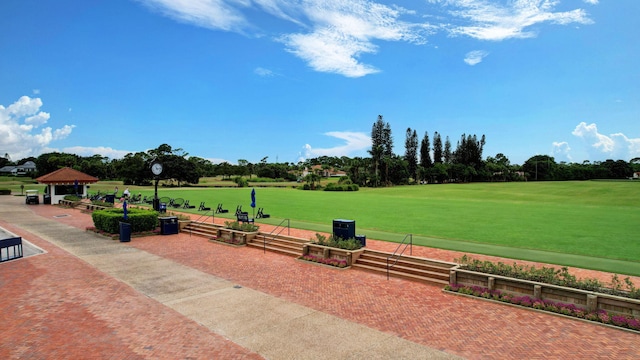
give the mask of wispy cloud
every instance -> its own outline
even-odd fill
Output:
[[[535,37],[536,33],[527,29],[533,25],[546,22],[555,24],[566,25],[571,23],[592,24],[586,12],[582,9],[560,12],[553,12],[559,1],[551,0],[518,0],[510,1],[505,4],[498,4],[492,1],[484,0],[446,0],[441,2],[454,8],[448,12],[454,17],[453,22],[457,19],[464,24],[447,26],[452,35],[463,35],[482,40],[499,41],[512,38],[528,38]]]
[[[599,3],[599,0],[583,0],[584,2],[589,4],[596,5]]]
[[[364,133],[358,132],[345,132],[336,131],[332,132],[328,132],[323,135],[325,135],[339,139],[344,140],[346,144],[330,148],[315,148],[308,144],[305,145],[301,154],[301,160],[322,156],[349,156],[356,152],[365,150],[371,147],[371,138]]]
[[[589,124],[582,122],[573,130],[572,135],[580,138],[587,147],[587,150],[591,158],[596,159],[620,159],[628,161],[632,158],[640,156],[640,138],[633,139],[628,137],[621,133],[606,135],[599,133],[596,123]]]
[[[178,21],[193,24],[201,27],[218,30],[241,32],[246,28],[249,27],[249,23],[240,10],[241,9],[251,5],[250,1],[201,0],[200,0],[137,0],[150,8]]]
[[[310,24],[311,32],[289,34],[281,37],[281,41],[286,45],[287,50],[307,62],[316,71],[335,73],[350,77],[360,77],[380,71],[374,66],[361,63],[359,57],[363,54],[375,54],[378,50],[378,46],[373,42],[377,40],[394,41],[425,42],[424,32],[428,30],[428,26],[421,24],[413,24],[400,20],[401,16],[410,12],[400,7],[392,8],[379,3],[363,0],[328,0],[324,1],[307,1],[301,10]]]
[[[85,157],[89,157],[95,155],[101,155],[110,159],[119,159],[124,158],[127,154],[131,153],[135,153],[135,151],[120,150],[114,149],[110,147],[89,147],[75,146],[73,147],[69,147],[62,149],[62,152],[67,153],[74,154]]]
[[[63,139],[69,136],[75,126],[73,125],[65,125],[61,128],[57,129],[42,126],[46,124],[50,118],[50,114],[39,110],[43,105],[41,98],[32,98],[28,96],[22,96],[14,103],[6,107],[0,104],[0,149],[9,154],[14,159],[20,159],[25,157],[38,155],[45,151],[53,141]]]
[[[429,36],[440,31],[445,31],[454,36],[466,36],[481,40],[498,41],[513,38],[530,38],[536,35],[530,28],[534,25],[545,23],[565,25],[573,23],[588,24],[592,22],[584,10],[555,11],[558,0],[513,0],[502,3],[486,0],[427,0],[427,7],[420,6],[420,10],[407,9],[396,5],[388,5],[372,0],[182,0],[136,0],[152,10],[179,21],[218,31],[228,31],[257,36],[269,33],[272,29],[259,29],[251,20],[261,12],[277,19],[293,24],[299,28],[284,34],[280,33],[271,38],[284,44],[284,49],[307,63],[313,70],[356,78],[380,72],[376,65],[363,62],[362,55],[372,55],[381,51],[381,43],[399,41],[424,44]],[[470,59],[468,63],[473,66],[480,61]],[[584,0],[588,3],[597,4],[598,0]],[[442,8],[445,16],[432,16],[436,13],[442,14]],[[423,19],[432,19],[432,24]]]
[[[260,67],[256,67],[258,68],[254,69],[254,73],[260,76],[265,77],[271,77],[275,75],[276,74],[272,71],[268,69]]]
[[[473,66],[481,62],[489,53],[485,51],[479,50],[475,50],[477,51],[472,51],[466,54],[464,61],[466,63],[471,66]]]

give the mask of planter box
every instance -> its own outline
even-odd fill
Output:
[[[191,223],[191,220],[180,220],[178,221],[179,231],[183,231],[184,228]]]
[[[604,310],[611,314],[618,315],[632,316],[636,318],[640,318],[640,300],[578,289],[543,283],[466,270],[461,268],[456,268],[450,271],[450,284],[458,284],[468,286],[478,286],[511,294],[515,296],[528,296],[539,299],[571,304],[590,312],[600,310]]]
[[[350,267],[357,258],[365,249],[352,250],[348,250],[325,246],[309,243],[303,245],[302,256],[307,255],[312,255],[320,258],[327,259],[334,259],[346,262],[346,266]]]
[[[224,228],[220,228],[216,230],[216,237],[215,241],[217,241],[235,245],[244,245],[248,242],[255,238],[258,232],[246,232]]]

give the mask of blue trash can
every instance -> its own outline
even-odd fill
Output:
[[[120,242],[130,242],[131,238],[131,224],[123,222],[119,222],[120,227],[120,231],[119,238]]]
[[[358,234],[355,237],[355,239],[361,243],[362,247],[365,247],[366,245],[366,235]]]

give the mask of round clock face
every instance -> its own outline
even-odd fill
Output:
[[[162,173],[163,169],[163,168],[162,164],[158,163],[154,163],[151,168],[153,174],[155,175],[159,175]]]

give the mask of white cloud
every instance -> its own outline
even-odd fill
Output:
[[[424,25],[412,24],[399,20],[399,16],[409,12],[399,7],[391,8],[379,3],[363,0],[329,0],[325,1],[305,1],[301,10],[311,23],[312,31],[307,33],[299,33],[284,35],[280,39],[286,46],[287,50],[305,61],[316,71],[340,74],[349,77],[359,77],[379,72],[377,68],[371,65],[361,63],[359,57],[363,54],[375,54],[378,50],[378,46],[372,43],[376,40],[393,41],[406,41],[420,43],[425,41],[422,33],[429,27]]]
[[[248,26],[247,20],[238,8],[242,8],[250,5],[249,1],[202,0],[201,0],[137,0],[152,9],[160,12],[167,16],[179,21],[196,25],[205,28],[218,30],[242,32],[242,30]]]
[[[41,98],[31,98],[27,96],[23,96],[15,102],[7,107],[0,105],[0,148],[3,153],[9,153],[13,159],[19,159],[31,156],[36,156],[43,152],[47,151],[52,141],[64,139],[72,132],[74,125],[65,125],[61,128],[55,130],[50,127],[39,128],[47,123],[50,118],[50,114],[39,110],[43,104]]]
[[[464,61],[466,63],[471,66],[473,66],[481,62],[489,53],[485,51],[479,50],[475,50],[477,51],[472,51],[466,54]]]
[[[418,11],[381,3],[373,0],[144,0],[137,0],[149,8],[176,20],[209,29],[261,36],[271,29],[259,29],[251,20],[260,17],[260,24],[269,24],[263,20],[265,14],[299,27],[284,34],[279,31],[273,38],[283,43],[287,51],[304,61],[315,71],[339,74],[348,77],[360,77],[381,72],[376,66],[363,61],[361,56],[376,54],[380,49],[379,41],[403,41],[418,44],[424,44],[428,35],[441,31],[446,31],[453,35],[465,35],[476,39],[497,41],[512,38],[529,38],[537,35],[528,28],[543,23],[567,25],[573,23],[588,24],[592,22],[582,8],[568,11],[555,11],[558,0],[511,0],[504,2],[485,0],[427,0],[427,9]],[[434,13],[441,14],[441,7],[446,10],[445,16],[435,16]],[[477,58],[467,61],[471,65],[479,63]],[[435,20],[433,24],[425,22],[426,18]],[[598,0],[584,0],[594,5]]]
[[[33,89],[32,91],[34,95],[38,95],[40,93],[40,89]]]
[[[525,30],[533,25],[547,22],[562,25],[574,23],[588,24],[592,23],[583,9],[578,9],[562,12],[553,11],[558,2],[554,0],[516,0],[510,1],[503,5],[492,1],[484,0],[450,0],[443,3],[455,7],[449,13],[453,16],[462,20],[463,24],[447,26],[452,35],[463,35],[482,40],[500,41],[511,38],[530,38],[536,36],[536,32]]]
[[[599,3],[599,0],[583,0],[584,2],[589,4],[596,5]]]
[[[371,138],[366,134],[359,132],[342,132],[337,131],[333,132],[328,132],[323,135],[326,135],[346,141],[344,145],[338,146],[331,148],[313,148],[310,144],[306,144],[303,148],[301,159],[312,158],[323,156],[349,156],[355,152],[367,149],[371,147]]]
[[[580,122],[571,134],[581,139],[587,147],[587,151],[592,159],[601,160],[611,159],[628,161],[632,158],[640,156],[640,138],[631,139],[621,133],[610,134],[609,136],[600,134],[595,123],[587,125],[585,122]]]
[[[559,162],[564,161],[569,162],[569,163],[573,161],[570,153],[571,149],[568,143],[566,142],[553,142],[553,146],[552,155],[558,163]]]
[[[265,77],[271,77],[275,75],[273,71],[261,67],[257,67],[259,68],[254,69],[254,73],[260,76]]]
[[[101,155],[110,159],[120,159],[130,153],[135,153],[136,151],[117,150],[110,147],[89,147],[76,146],[72,147],[67,147],[62,149],[62,152],[71,154],[75,154],[84,157],[89,157],[95,155]]]

